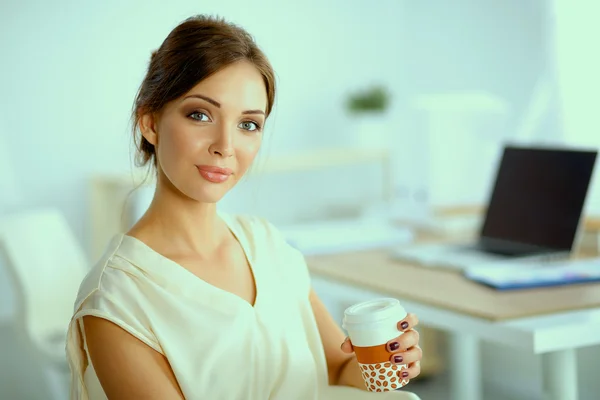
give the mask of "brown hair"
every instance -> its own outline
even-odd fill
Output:
[[[259,49],[251,35],[239,26],[226,22],[223,18],[198,15],[187,19],[173,29],[158,49],[152,53],[147,73],[137,93],[132,113],[133,125],[133,135],[137,150],[136,159],[136,166],[145,166],[151,161],[156,168],[156,159],[154,146],[138,133],[138,125],[142,115],[161,111],[165,105],[188,92],[199,82],[229,65],[239,61],[247,61],[253,64],[263,76],[267,94],[266,117],[271,113],[275,98],[275,76],[271,65],[264,53]]]

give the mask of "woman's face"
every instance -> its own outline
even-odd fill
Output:
[[[142,135],[155,146],[159,171],[159,184],[171,186],[186,196],[199,202],[214,203],[221,199],[242,177],[250,167],[261,145],[267,100],[266,88],[262,76],[254,66],[247,62],[238,62],[227,67],[205,79],[180,98],[167,104],[160,114],[153,119],[150,115],[142,117],[141,124]]]

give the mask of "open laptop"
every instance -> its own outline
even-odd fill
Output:
[[[597,150],[578,150],[559,148],[543,148],[521,147],[509,145],[504,148],[482,227],[475,243],[461,244],[430,244],[402,247],[393,251],[394,258],[430,265],[463,269],[497,261],[553,259],[569,256],[576,243],[583,210],[597,155]]]

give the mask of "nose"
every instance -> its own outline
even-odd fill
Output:
[[[233,156],[233,136],[234,130],[227,127],[222,127],[217,130],[217,133],[210,147],[209,148],[209,152],[213,155],[219,156],[225,158]]]

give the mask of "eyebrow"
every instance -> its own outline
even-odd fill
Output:
[[[221,104],[217,101],[209,97],[199,94],[192,94],[185,97],[184,100],[190,98],[198,98],[203,100],[213,105],[218,108],[221,108]],[[265,115],[264,111],[259,109],[256,109],[252,110],[246,110],[241,113],[245,115],[250,114],[260,114]]]

